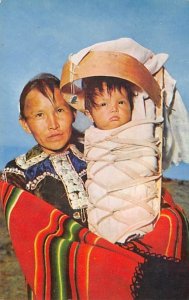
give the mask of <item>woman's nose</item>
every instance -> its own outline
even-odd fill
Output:
[[[49,116],[48,121],[48,125],[49,129],[54,129],[54,130],[58,128],[59,127],[59,123],[58,118],[56,115],[57,114],[53,114]]]

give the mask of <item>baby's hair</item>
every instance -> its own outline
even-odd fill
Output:
[[[103,94],[103,83],[107,83],[107,90],[111,95],[111,91],[115,90],[116,88],[120,93],[122,88],[125,88],[127,92],[129,101],[131,108],[132,111],[133,107],[133,97],[132,84],[129,82],[123,79],[115,77],[99,76],[93,76],[95,77],[90,77],[82,79],[82,87],[85,93],[85,109],[89,111],[90,112],[93,106],[94,108],[95,106],[95,97],[101,93]]]

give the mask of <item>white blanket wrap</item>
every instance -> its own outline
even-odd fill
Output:
[[[158,217],[160,208],[160,200],[157,191],[156,181],[160,176],[157,169],[157,162],[159,153],[158,146],[158,139],[154,137],[154,123],[159,123],[153,117],[151,111],[148,117],[142,120],[137,120],[137,116],[133,116],[134,120],[117,128],[109,130],[101,130],[92,126],[86,130],[85,139],[85,156],[88,163],[87,174],[88,179],[86,185],[89,194],[88,215],[89,229],[112,242],[123,242],[130,236],[134,234],[138,234],[142,235],[152,230],[155,219]],[[142,116],[142,107],[137,99],[137,107],[140,112],[140,116]],[[152,105],[152,100],[147,101]]]

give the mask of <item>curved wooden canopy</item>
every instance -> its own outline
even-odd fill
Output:
[[[145,66],[133,57],[127,54],[118,52],[102,51],[89,51],[83,58],[76,66],[70,59],[65,63],[63,67],[61,78],[60,88],[64,94],[66,100],[74,107],[79,110],[85,109],[83,103],[78,103],[81,101],[83,102],[84,100],[80,90],[76,88],[73,93],[74,81],[85,78],[95,76],[108,76],[120,78],[124,79],[131,82],[139,87],[145,91],[158,107],[160,106],[161,98],[161,91],[157,81],[154,78]],[[78,96],[76,101],[70,101],[70,95],[74,93]]]

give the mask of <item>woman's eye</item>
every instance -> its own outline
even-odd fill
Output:
[[[65,111],[64,110],[63,108],[58,108],[57,111],[57,113],[61,113]]]
[[[35,118],[40,119],[44,117],[44,114],[42,113],[37,113],[35,116]]]

